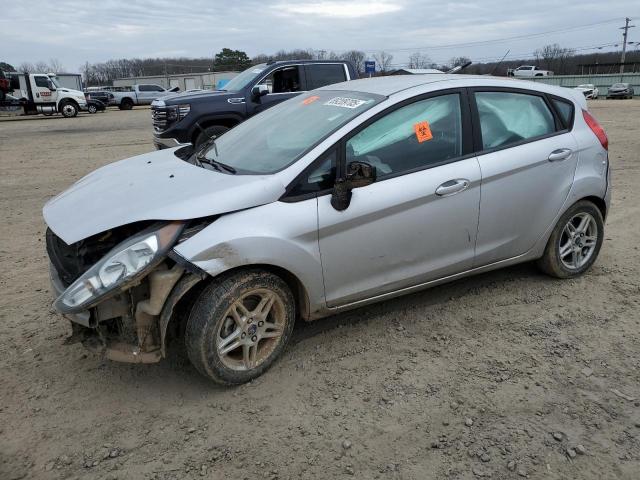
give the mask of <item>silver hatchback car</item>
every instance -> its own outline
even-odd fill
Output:
[[[589,112],[583,95],[572,90],[508,79],[438,74],[356,80],[304,93],[250,119],[196,151],[190,146],[144,154],[105,166],[83,178],[44,206],[55,307],[71,321],[73,338],[115,360],[150,364],[164,358],[169,340],[182,339],[193,364],[201,373],[222,384],[240,384],[259,376],[282,354],[297,318],[312,320],[499,267],[535,260],[544,272],[559,278],[577,277],[592,266],[601,248],[611,192],[606,134]]]

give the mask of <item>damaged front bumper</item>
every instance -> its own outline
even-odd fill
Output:
[[[108,359],[121,362],[136,363],[156,363],[165,355],[165,347],[167,327],[175,306],[187,290],[201,280],[200,276],[185,271],[185,267],[177,263],[169,267],[166,262],[162,262],[136,284],[126,290],[117,292],[89,309],[71,313],[61,313],[71,322],[72,334],[67,343],[81,342],[90,350],[103,355]],[[57,299],[66,289],[53,264],[49,264],[52,289]],[[175,294],[174,289],[179,282],[183,285],[188,284],[189,288],[175,288],[180,294]]]

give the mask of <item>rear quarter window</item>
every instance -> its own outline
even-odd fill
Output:
[[[343,64],[314,64],[310,65],[306,65],[305,69],[307,84],[307,90],[319,88],[323,86],[346,81],[345,68]]]
[[[572,103],[566,100],[562,100],[557,98],[553,98],[552,102],[566,128],[570,130],[573,125],[574,111],[574,107]]]

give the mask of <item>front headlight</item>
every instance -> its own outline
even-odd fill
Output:
[[[126,289],[130,283],[137,281],[148,269],[157,264],[163,259],[166,253],[174,244],[184,225],[178,222],[172,222],[159,229],[152,231],[147,230],[119,244],[66,289],[54,303],[55,308],[62,313],[72,313],[87,309],[111,293],[118,288]]]
[[[167,120],[171,122],[178,121],[184,118],[190,111],[190,104],[183,104],[179,105],[167,106]]]

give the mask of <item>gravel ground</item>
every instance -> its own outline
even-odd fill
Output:
[[[71,328],[51,310],[41,207],[45,201],[94,168],[122,158],[152,150],[149,110],[116,111],[70,119],[58,118],[0,119],[0,199],[4,223],[0,246],[0,479],[94,479],[353,478],[408,479],[542,478],[549,479],[637,479],[640,471],[640,253],[638,245],[640,234],[640,100],[591,102],[592,110],[609,133],[614,190],[613,207],[606,224],[606,239],[598,261],[587,275],[567,282],[548,278],[528,264],[478,276],[310,324],[297,324],[292,344],[273,368],[256,382],[236,388],[219,388],[198,375],[180,351],[172,351],[169,359],[152,366],[110,363],[84,351],[80,345],[62,345]]]

